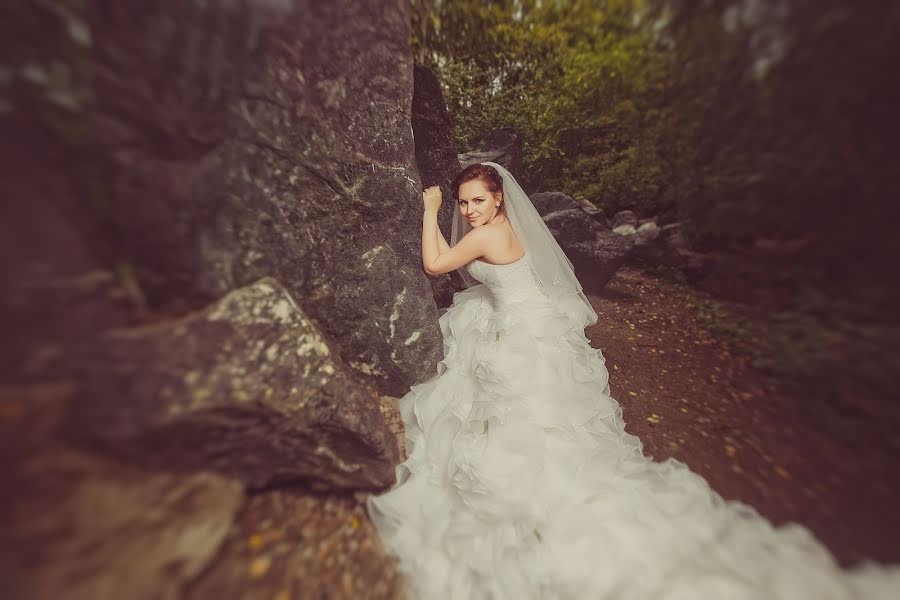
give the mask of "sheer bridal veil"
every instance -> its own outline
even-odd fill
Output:
[[[596,322],[598,317],[584,293],[581,285],[575,275],[572,264],[551,233],[529,198],[510,172],[501,165],[493,162],[480,163],[492,167],[501,175],[506,214],[514,232],[525,251],[526,259],[530,264],[540,284],[551,300],[583,328]],[[453,216],[450,246],[454,245],[473,228],[456,207]],[[479,283],[462,267],[458,271],[468,286]]]

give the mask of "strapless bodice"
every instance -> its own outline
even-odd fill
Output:
[[[548,299],[543,290],[530,261],[528,252],[515,261],[505,264],[491,264],[478,260],[474,260],[465,267],[471,276],[485,284],[489,289],[498,307],[513,302],[538,301],[544,301]]]

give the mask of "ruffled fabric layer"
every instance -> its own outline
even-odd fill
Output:
[[[591,347],[581,328],[543,298],[506,304],[498,311],[486,286],[478,285],[455,294],[454,303],[440,319],[445,355],[434,378],[412,387],[399,403],[406,428],[407,459],[397,467],[397,484],[384,494],[368,498],[368,511],[388,551],[397,556],[417,599],[698,599],[896,598],[900,583],[900,570],[867,563],[852,571],[842,571],[826,548],[804,527],[794,524],[775,528],[746,503],[724,501],[703,478],[675,459],[657,463],[643,455],[640,439],[625,431],[621,407],[611,396],[603,353]]]

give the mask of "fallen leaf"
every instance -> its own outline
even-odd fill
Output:
[[[271,564],[271,558],[266,555],[255,558],[251,563],[249,570],[251,577],[257,578],[266,574]]]
[[[257,550],[262,547],[264,540],[262,534],[256,533],[251,536],[248,541],[248,545],[251,550]]]

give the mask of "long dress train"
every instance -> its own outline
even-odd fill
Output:
[[[406,428],[407,459],[397,467],[397,483],[385,493],[368,497],[367,509],[387,549],[396,556],[416,599],[517,599],[796,599],[900,598],[900,568],[867,563],[850,570],[841,570],[828,550],[804,527],[794,523],[776,528],[747,504],[724,500],[704,479],[674,458],[658,463],[643,455],[641,440],[625,431],[621,407],[611,396],[603,354],[590,346],[583,330],[555,306],[541,290],[526,255],[511,264],[495,265],[476,260],[465,267],[481,284],[457,293],[451,306],[440,318],[445,355],[434,378],[412,387],[399,403]]]

